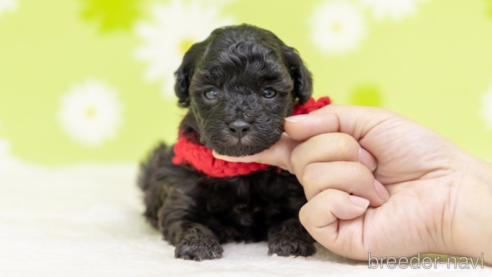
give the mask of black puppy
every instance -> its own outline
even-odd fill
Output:
[[[269,31],[248,25],[241,25],[215,29],[205,41],[193,45],[185,55],[176,75],[175,91],[181,107],[190,108],[180,125],[180,135],[195,143],[200,143],[221,154],[236,156],[252,155],[269,148],[279,140],[283,130],[284,118],[292,114],[295,102],[304,103],[312,96],[312,80],[311,75],[294,49],[285,45],[279,38]],[[196,260],[221,258],[223,250],[220,244],[229,241],[254,242],[268,240],[269,253],[281,256],[309,256],[315,252],[314,241],[300,223],[298,217],[299,210],[307,202],[303,190],[296,177],[288,172],[272,167],[241,176],[220,178],[208,176],[189,165],[176,165],[171,161],[175,154],[172,148],[160,145],[142,166],[138,184],[144,192],[146,210],[144,214],[150,223],[162,232],[166,240],[176,247],[175,257]]]

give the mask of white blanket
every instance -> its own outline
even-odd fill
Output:
[[[140,193],[135,186],[136,165],[84,165],[62,168],[42,168],[18,163],[0,164],[0,277],[21,276],[61,276],[65,277],[78,276],[144,276],[148,277],[189,276],[360,276],[393,276],[397,274],[403,276],[412,276],[416,274],[451,276],[466,274],[466,276],[492,276],[492,268],[476,269],[449,269],[444,265],[439,265],[437,269],[398,269],[368,269],[367,262],[356,262],[336,255],[318,245],[318,254],[308,258],[287,258],[267,255],[267,243],[247,244],[225,244],[223,259],[198,262],[174,259],[174,248],[161,239],[161,235],[147,224],[141,214],[143,210]]]

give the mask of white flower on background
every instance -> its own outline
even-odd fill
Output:
[[[116,89],[110,87],[103,82],[94,80],[88,80],[80,84],[73,86],[69,92],[61,98],[61,107],[58,113],[58,117],[65,131],[76,141],[87,146],[97,146],[101,145],[107,140],[115,138],[118,129],[122,124],[122,105],[118,97]]]
[[[4,13],[9,12],[13,12],[17,10],[18,6],[17,0],[0,0],[0,18]]]
[[[368,8],[372,14],[375,19],[379,21],[387,19],[390,19],[394,21],[399,21],[404,18],[414,16],[417,12],[418,4],[422,2],[426,2],[428,0],[360,0],[362,5]]]
[[[483,95],[482,102],[482,107],[481,114],[485,121],[488,127],[488,128],[492,130],[492,82],[487,92]]]
[[[343,54],[356,49],[366,34],[366,24],[362,13],[357,6],[350,2],[340,1],[325,1],[315,8],[310,22],[311,28],[311,38],[315,45],[319,47],[324,52],[328,54]]]
[[[161,82],[161,90],[164,97],[168,97],[173,96],[174,73],[178,68],[186,51],[190,48],[192,44],[199,42],[207,38],[211,31],[218,27],[234,24],[231,18],[220,18],[218,4],[211,7],[203,7],[204,1],[195,0],[190,2],[174,0],[166,5],[155,5],[152,9],[152,22],[141,22],[136,25],[136,34],[143,39],[144,44],[137,49],[136,54],[136,58],[141,61],[146,62],[148,66],[145,76],[147,80]],[[226,1],[221,1],[222,6]]]

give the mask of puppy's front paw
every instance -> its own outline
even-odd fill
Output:
[[[313,255],[316,251],[314,244],[300,239],[285,239],[279,238],[269,242],[269,255],[276,254],[279,256],[285,256],[283,257],[292,256],[303,256],[305,257]]]
[[[175,251],[175,258],[182,258],[186,260],[192,260],[199,261],[207,259],[217,259],[222,257],[223,250],[216,238],[208,238],[192,236],[187,236],[176,246]]]

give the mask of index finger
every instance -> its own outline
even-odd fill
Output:
[[[284,130],[291,138],[297,141],[303,141],[314,136],[325,133],[339,132],[348,134],[353,137],[358,141],[365,136],[368,132],[381,123],[394,115],[392,112],[379,108],[357,106],[339,105],[332,104],[324,107],[309,114],[288,117],[285,119]]]
[[[272,165],[277,166],[290,172],[293,173],[290,162],[290,156],[293,150],[299,143],[292,139],[285,133],[283,133],[279,141],[271,147],[261,152],[254,155],[238,157],[233,157],[229,156],[221,155],[214,151],[213,152],[214,157],[227,161],[234,162],[242,162],[249,163],[253,162]]]

